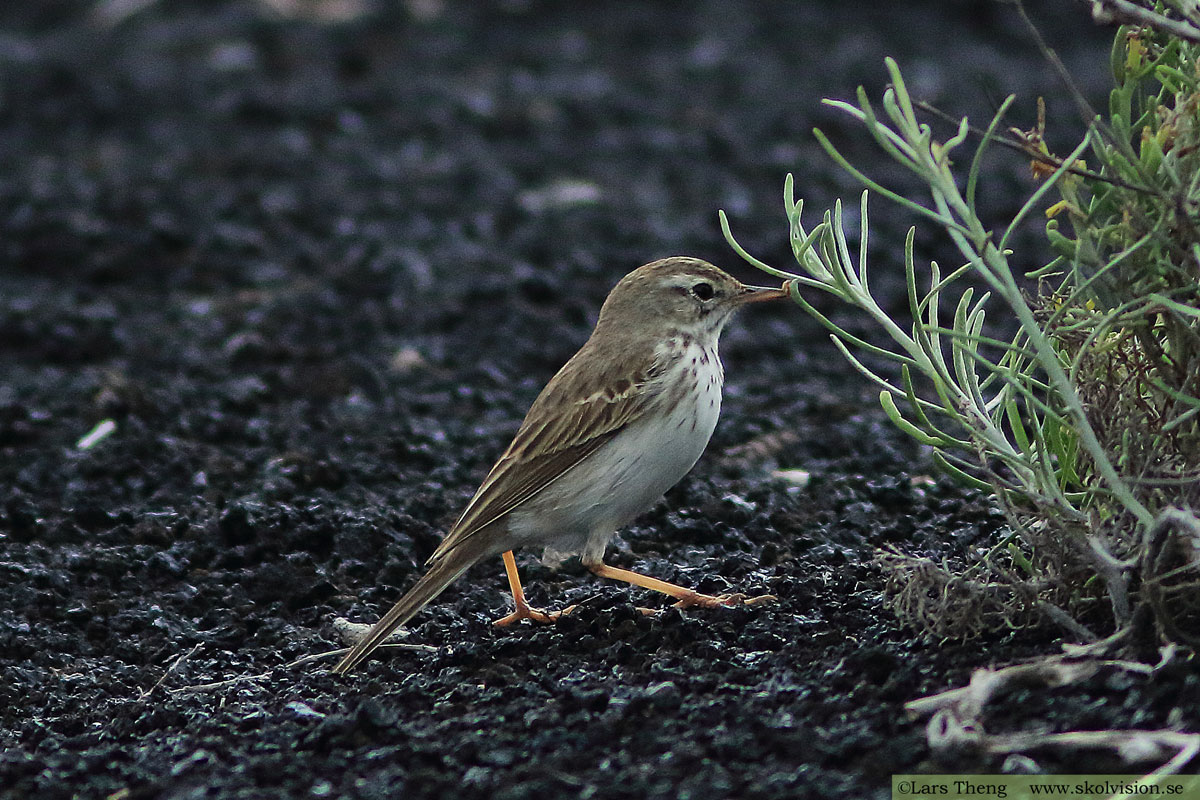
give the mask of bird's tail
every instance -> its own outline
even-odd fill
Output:
[[[486,554],[472,547],[460,545],[444,554],[432,567],[353,647],[350,651],[332,670],[335,674],[344,674],[355,668],[386,640],[396,628],[406,623],[426,605]]]

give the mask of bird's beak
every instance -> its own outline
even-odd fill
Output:
[[[788,298],[788,287],[786,283],[780,288],[751,286],[743,286],[740,292],[733,298],[737,305],[741,305],[779,299]]]

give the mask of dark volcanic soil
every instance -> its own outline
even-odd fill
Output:
[[[1002,522],[983,499],[931,475],[926,456],[888,426],[872,391],[796,308],[753,309],[725,334],[726,412],[707,455],[689,477],[610,548],[609,561],[707,591],[772,592],[776,605],[641,616],[634,606],[665,603],[646,592],[597,580],[575,564],[556,574],[521,554],[531,600],[547,607],[581,604],[559,627],[491,628],[509,602],[499,561],[478,567],[415,620],[410,649],[389,651],[349,678],[331,678],[324,662],[283,665],[334,648],[333,617],[372,621],[400,595],[513,432],[538,389],[585,338],[606,291],[628,269],[676,252],[709,258],[757,281],[722,242],[714,214],[725,207],[748,248],[786,266],[780,185],[791,170],[816,209],[857,189],[822,156],[809,131],[818,124],[883,175],[896,173],[819,98],[882,88],[884,55],[900,59],[915,94],[980,120],[1008,92],[1018,92],[1026,128],[1038,93],[1049,95],[1053,134],[1068,143],[1077,118],[1009,8],[995,3],[903,3],[885,12],[834,2],[560,4],[520,0],[490,5],[378,2],[350,21],[282,17],[260,2],[161,2],[117,19],[118,3],[30,0],[0,4],[0,786],[3,797],[718,797],[883,798],[894,771],[1000,768],[994,759],[933,763],[921,723],[905,717],[903,702],[965,682],[972,668],[1055,650],[1056,631],[1023,631],[964,644],[923,642],[883,608],[876,547],[949,552],[988,543]],[[1096,681],[1054,693],[1028,690],[1004,726],[1165,726],[1172,708],[1198,692],[1194,674]],[[1094,100],[1103,103],[1109,32],[1093,30],[1083,7],[1059,5],[1043,26]],[[899,300],[894,250],[908,221],[876,203],[877,280]],[[987,201],[998,215],[1011,212],[1030,188],[1019,160],[995,158]],[[105,419],[116,429],[89,449],[76,443]],[[771,476],[780,467],[810,471],[806,488]]]

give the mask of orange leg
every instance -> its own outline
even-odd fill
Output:
[[[505,617],[495,620],[493,624],[499,627],[505,627],[521,620],[526,619],[547,624],[556,622],[563,615],[570,613],[574,606],[569,607],[561,611],[549,613],[530,607],[526,600],[520,580],[513,554],[510,550],[503,553],[502,557],[514,602],[515,610]]]
[[[599,576],[625,582],[665,594],[678,600],[673,606],[681,609],[696,606],[711,608],[722,606],[751,605],[777,600],[772,594],[749,598],[741,594],[732,594],[716,596],[702,594],[690,589],[635,572],[611,566],[601,562],[592,564],[585,564],[590,571]]]

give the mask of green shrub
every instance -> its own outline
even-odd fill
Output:
[[[882,407],[897,426],[932,449],[934,462],[957,478],[992,493],[1010,521],[1010,532],[981,557],[961,553],[952,565],[897,551],[882,553],[891,604],[901,616],[936,636],[960,637],[998,626],[1053,621],[1079,639],[1098,639],[1097,629],[1123,636],[1134,621],[1153,618],[1166,638],[1196,643],[1200,637],[1200,524],[1190,510],[1200,503],[1200,46],[1166,29],[1120,27],[1114,42],[1112,61],[1115,83],[1106,119],[1096,114],[1077,147],[1063,159],[1050,154],[1038,132],[1002,131],[1001,123],[1014,98],[1003,103],[964,169],[953,160],[974,132],[965,118],[944,142],[919,117],[895,62],[886,61],[892,82],[877,109],[860,87],[856,103],[825,101],[857,119],[888,154],[923,180],[931,195],[925,202],[888,190],[854,167],[819,130],[816,134],[830,156],[873,191],[943,228],[964,261],[954,270],[916,267],[911,229],[903,248],[911,320],[892,319],[871,295],[867,259],[867,192],[863,193],[857,255],[843,233],[840,203],[810,231],[803,225],[790,174],[785,182],[785,208],[798,272],[778,270],[752,257],[735,242],[723,212],[720,219],[729,243],[754,266],[791,282],[792,299],[830,330],[839,349],[861,373],[880,386]],[[1025,151],[1041,184],[1002,231],[985,225],[976,208],[984,153],[997,140]],[[1015,230],[1045,207],[1053,262],[1019,277],[1009,245]],[[852,335],[819,312],[804,294],[811,289],[827,292],[873,318],[891,343],[883,348]],[[1020,325],[1015,335],[1001,339],[984,324],[987,309],[999,306]],[[855,354],[865,352],[895,363],[895,373],[870,368]],[[988,287],[979,297],[969,283]]]

